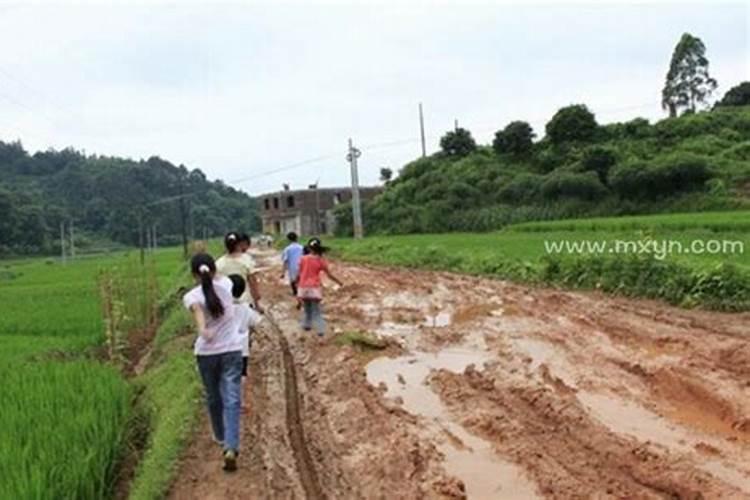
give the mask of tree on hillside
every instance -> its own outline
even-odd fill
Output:
[[[750,82],[743,82],[729,89],[720,101],[716,103],[716,107],[727,106],[741,106],[750,105]]]
[[[493,148],[497,154],[506,154],[521,155],[527,153],[531,150],[535,134],[532,128],[527,122],[521,121],[513,121],[506,126],[503,130],[498,130],[493,141]]]
[[[454,130],[448,132],[440,139],[440,145],[443,152],[450,157],[459,158],[466,156],[476,150],[476,143],[469,131],[463,128],[459,127]]]
[[[710,77],[708,70],[709,62],[705,55],[705,46],[700,39],[685,32],[674,49],[662,94],[662,108],[669,111],[670,118],[676,116],[680,110],[695,112],[697,104],[704,104],[711,94],[717,88],[717,81]]]
[[[610,169],[616,164],[616,158],[614,152],[608,148],[600,146],[594,146],[585,150],[581,161],[581,166],[584,171],[590,171],[596,173],[600,181],[604,186],[608,186],[608,177]]]
[[[577,104],[564,107],[557,111],[550,121],[546,125],[546,133],[552,143],[557,144],[574,141],[589,141],[593,139],[598,129],[598,125],[593,114],[584,104]]]
[[[393,176],[393,172],[391,168],[384,167],[380,169],[380,181],[385,183],[387,185],[391,180]]]

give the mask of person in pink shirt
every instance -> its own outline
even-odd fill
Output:
[[[321,274],[325,273],[330,279],[342,287],[343,283],[330,272],[328,261],[322,257],[327,250],[318,238],[311,238],[307,245],[309,253],[303,256],[300,262],[298,289],[297,297],[302,301],[304,314],[301,324],[304,330],[309,331],[315,325],[318,336],[322,337],[325,333],[325,322],[323,318],[321,309],[322,291]]]

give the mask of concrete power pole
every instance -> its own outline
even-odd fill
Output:
[[[357,158],[361,156],[361,152],[353,146],[351,137],[349,140],[349,152],[347,155],[347,161],[349,161],[351,169],[352,193],[353,228],[353,230],[355,239],[361,239],[363,236],[363,230],[361,210],[361,204],[359,190],[358,173]]]
[[[421,141],[422,157],[426,157],[425,131],[424,130],[424,121],[422,104],[420,101],[419,106],[419,117],[420,127]]]
[[[71,260],[75,260],[75,247],[74,226],[74,222],[71,220],[69,227],[70,249],[70,254]]]

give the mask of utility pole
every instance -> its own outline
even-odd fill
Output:
[[[155,222],[152,226],[152,246],[155,251],[158,247],[157,240],[157,225]]]
[[[458,120],[456,119],[454,119],[454,131],[456,131],[457,132],[459,127]]]
[[[349,152],[347,155],[347,161],[349,161],[351,169],[352,195],[353,226],[354,238],[360,240],[363,236],[363,231],[360,199],[359,190],[358,173],[357,158],[361,156],[361,152],[353,146],[351,137],[349,140]]]
[[[141,264],[143,265],[145,262],[144,236],[143,231],[143,216],[142,211],[139,211],[138,222],[138,235],[139,239],[140,257]]]
[[[71,260],[75,260],[75,249],[74,228],[74,222],[71,220],[69,228],[70,246],[70,254]]]
[[[424,128],[424,121],[422,104],[420,101],[419,106],[419,117],[420,127],[421,141],[422,157],[426,157],[425,133]]]
[[[65,227],[64,221],[60,221],[60,235],[61,253],[62,263],[65,264],[67,260],[66,253]]]
[[[180,198],[180,202],[179,206],[181,225],[181,229],[183,245],[183,258],[187,260],[188,254],[187,225],[187,217],[185,205],[185,200],[183,186],[183,178],[179,176],[178,182],[178,186]]]

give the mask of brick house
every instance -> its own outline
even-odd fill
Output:
[[[275,235],[284,235],[291,231],[295,232],[301,235],[316,235],[333,234],[336,223],[333,210],[338,204],[349,202],[351,198],[351,189],[347,187],[338,188],[313,188],[302,190],[285,190],[259,196],[259,203],[264,233]],[[360,187],[360,197],[363,202],[373,198],[382,191],[382,187]]]

